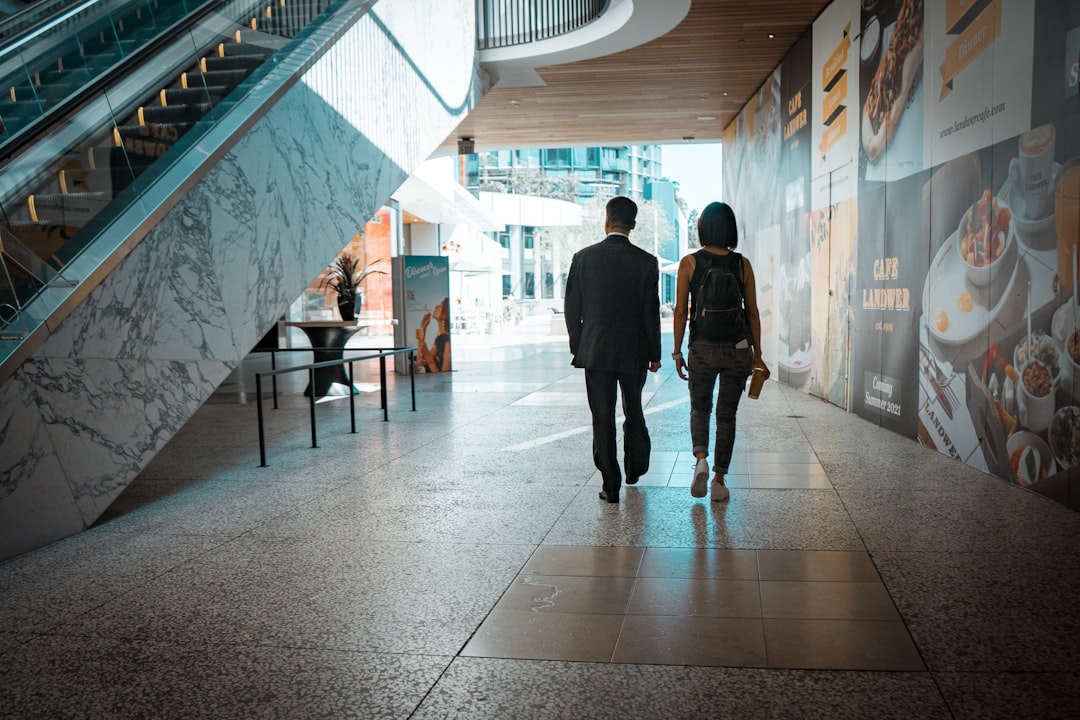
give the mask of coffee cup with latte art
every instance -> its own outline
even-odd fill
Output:
[[[1051,209],[1051,201],[1053,197],[1054,177],[1055,128],[1053,124],[1046,124],[1020,135],[1018,157],[1011,160],[1009,168],[1009,177],[1012,183],[1014,197],[1018,197],[1021,202],[1012,202],[1011,210],[1030,220],[1037,220],[1045,217]]]

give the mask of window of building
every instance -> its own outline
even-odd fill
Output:
[[[512,281],[510,275],[502,275],[502,294],[503,298],[506,298],[512,296]]]
[[[534,273],[526,271],[524,274],[523,298],[531,299],[535,299],[535,290]]]
[[[571,163],[571,151],[567,148],[544,149],[544,165],[548,167],[568,167]]]
[[[540,151],[537,149],[524,149],[516,151],[518,164],[528,166],[540,166]]]
[[[522,230],[523,245],[524,249],[529,250],[534,248],[535,238],[535,228],[531,227],[523,227]]]

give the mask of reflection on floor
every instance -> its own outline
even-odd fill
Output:
[[[302,379],[282,383],[280,410],[267,410],[268,467],[260,468],[251,374],[270,360],[251,357],[88,532],[0,564],[0,715],[14,717],[757,718],[1066,718],[1080,702],[1080,516],[774,382],[755,401],[743,400],[729,503],[692,499],[686,385],[667,366],[647,380],[648,421],[653,444],[651,471],[615,505],[599,502],[582,374],[569,366],[564,337],[489,348],[463,339],[455,345],[455,372],[417,378],[418,412],[411,413],[408,381],[391,377],[389,422],[382,422],[378,391],[357,395],[358,433],[350,434],[347,401],[318,404],[319,448],[312,448]],[[355,372],[356,383],[378,382],[377,365]]]

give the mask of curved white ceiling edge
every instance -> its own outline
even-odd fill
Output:
[[[479,58],[482,65],[498,79],[495,87],[524,87],[545,85],[534,68],[597,58],[632,48],[662,36],[674,29],[689,12],[691,0],[667,0],[660,2],[649,0],[611,0],[609,8],[603,15],[581,29],[555,38],[509,47],[480,51]]]

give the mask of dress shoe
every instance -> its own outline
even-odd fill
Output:
[[[609,503],[619,503],[619,497],[618,493],[609,493],[602,489],[599,493],[599,498]]]
[[[633,485],[637,484],[640,478],[639,476],[627,476],[625,483],[628,485]]]

